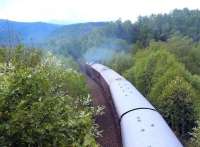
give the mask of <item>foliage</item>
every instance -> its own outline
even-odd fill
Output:
[[[95,136],[98,134],[97,127],[94,123],[93,118],[97,110],[91,106],[91,100],[88,93],[83,76],[71,69],[63,68],[66,67],[53,56],[44,57],[34,51],[19,48],[13,51],[10,62],[7,66],[5,63],[0,63],[0,126],[0,146],[36,146],[40,147],[61,146],[71,146],[75,147],[82,146],[97,146],[95,139]]]
[[[169,124],[177,134],[177,135],[183,139],[187,139],[190,136],[189,133],[195,124],[196,116],[194,103],[197,102],[197,90],[190,81],[193,77],[175,57],[165,49],[157,44],[152,43],[149,47],[142,51],[138,51],[134,58],[134,65],[124,73],[125,77],[129,80],[147,97],[151,100],[151,101],[163,115],[165,117]]]
[[[110,60],[105,63],[106,64],[108,65],[113,69],[119,73],[122,74],[122,72],[123,72],[131,67],[133,63],[132,58],[130,54],[125,53],[121,52],[123,53],[115,53]]]
[[[146,52],[141,52],[137,53],[135,57],[134,58],[134,66],[133,66],[126,71],[125,70],[124,76],[130,81],[134,83],[134,85],[137,85],[137,87],[145,96],[147,95],[150,88],[151,83],[150,80],[151,76],[151,72],[150,71],[146,72],[144,71],[148,68],[146,64],[147,64],[148,60],[147,55],[148,55],[148,51]],[[151,68],[148,69],[151,70]]]
[[[196,74],[200,74],[200,54],[200,44],[198,43],[193,42],[192,39],[188,38],[189,37],[176,36],[172,36],[172,38],[170,38],[165,42],[157,42],[153,44],[156,45],[160,47],[160,48],[164,48],[166,49],[175,55],[178,59],[180,61],[185,64],[186,67],[191,73]]]
[[[183,139],[187,139],[189,136],[188,132],[190,132],[192,127],[193,128],[195,124],[195,120],[194,109],[193,99],[195,96],[194,92],[190,84],[187,82],[181,77],[175,77],[175,79],[169,83],[161,94],[157,99],[157,101],[156,105],[161,112],[168,121],[169,119],[169,124],[173,129],[176,133],[179,136]]]
[[[200,123],[198,120],[198,127],[195,127],[193,130],[193,134],[192,132],[193,138],[191,140],[191,145],[192,143],[191,147],[199,147],[200,145],[200,129],[199,125],[200,127]]]
[[[151,40],[159,41],[165,41],[169,38],[174,34],[180,34],[184,36],[188,36],[192,38],[195,42],[200,40],[200,32],[198,27],[200,23],[200,11],[198,10],[189,10],[187,8],[180,10],[176,9],[170,13],[168,14],[164,14],[152,15],[148,17],[147,16],[141,17],[140,16],[138,20],[134,25],[135,35],[136,37],[134,41],[140,41],[144,46],[148,46],[148,45]]]
[[[113,50],[113,52],[117,52],[122,50],[126,51],[130,48],[129,44],[131,44],[133,40],[133,24],[129,21],[122,22],[121,20],[117,20],[116,22],[98,23],[89,23],[81,24],[69,25],[61,28],[53,33],[47,40],[43,45],[45,48],[49,48],[55,53],[57,53],[65,56],[69,56],[69,55],[76,59],[79,59],[85,57],[85,54],[90,54],[96,52],[101,52],[101,50],[110,49],[108,50]],[[98,54],[94,54],[94,56],[96,55]],[[87,57],[86,60],[88,60]],[[91,59],[90,57],[89,60]]]

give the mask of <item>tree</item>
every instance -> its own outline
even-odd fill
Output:
[[[164,90],[159,97],[157,97],[156,105],[157,107],[167,120],[168,120],[169,124],[176,133],[177,135],[181,137],[181,139],[187,139],[190,137],[189,132],[191,132],[193,127],[195,126],[196,114],[195,116],[193,100],[195,96],[195,94],[190,84],[187,82],[181,77],[175,77],[174,80],[170,81],[170,83],[165,86]]]
[[[168,123],[173,129],[177,134],[180,137],[185,140],[189,138],[189,133],[195,125],[195,120],[197,120],[196,114],[195,109],[196,111],[196,105],[194,105],[197,100],[197,88],[198,83],[195,84],[191,82],[193,77],[184,67],[180,62],[178,62],[177,58],[161,45],[158,43],[150,43],[150,46],[144,50],[138,51],[134,57],[134,64],[131,68],[124,72],[125,77],[129,80],[152,102],[166,119]]]
[[[133,60],[130,54],[125,53],[121,52],[123,53],[115,53],[110,60],[106,63],[104,64],[106,64],[119,73],[122,74],[122,72],[123,72],[128,69],[133,65]]]

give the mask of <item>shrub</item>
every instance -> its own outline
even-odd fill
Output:
[[[81,146],[85,147],[92,146],[97,146],[95,139],[98,132],[93,119],[96,114],[96,108],[93,108],[91,104],[91,99],[89,96],[83,76],[71,69],[63,68],[63,65],[59,63],[55,57],[45,57],[36,55],[38,59],[36,64],[35,59],[33,63],[31,58],[26,58],[29,60],[24,60],[22,54],[25,51],[18,51],[14,53],[8,65],[4,64],[0,64],[0,135],[0,146],[32,147],[48,147],[52,146],[61,147],[70,146],[77,147]],[[30,50],[30,56],[32,57],[36,52],[32,53]]]

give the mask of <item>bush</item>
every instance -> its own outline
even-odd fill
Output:
[[[0,64],[0,135],[0,146],[4,147],[9,146],[24,147],[28,146],[33,147],[47,147],[54,146],[58,147],[71,146],[75,147],[82,146],[97,146],[95,138],[98,132],[93,119],[96,113],[96,109],[91,106],[91,100],[88,93],[83,76],[71,69],[63,68],[62,62],[56,62],[56,58],[51,56],[46,58],[41,57],[37,64],[32,62],[32,58],[27,58],[29,61],[23,59],[21,50],[18,54],[14,53],[11,60],[8,65],[4,64]],[[30,55],[33,55],[30,50]],[[18,55],[18,58],[13,57]],[[35,66],[30,66],[30,63]]]

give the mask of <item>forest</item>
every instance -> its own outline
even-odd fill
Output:
[[[93,61],[102,63],[110,67],[128,79],[159,111],[181,141],[187,147],[200,147],[200,27],[200,10],[180,9],[176,9],[168,14],[153,14],[150,16],[140,16],[136,22],[118,20],[113,22],[90,23],[67,26],[59,26],[43,40],[32,45],[28,44],[22,45],[17,44],[13,47],[2,44],[0,50],[0,135],[0,146],[5,147],[9,146],[32,147],[68,146],[77,147],[82,147],[99,146],[95,139],[101,136],[101,131],[95,121],[95,116],[103,114],[103,107],[99,106],[95,108],[92,104],[92,99],[86,84],[86,80],[79,68],[79,63]]]

